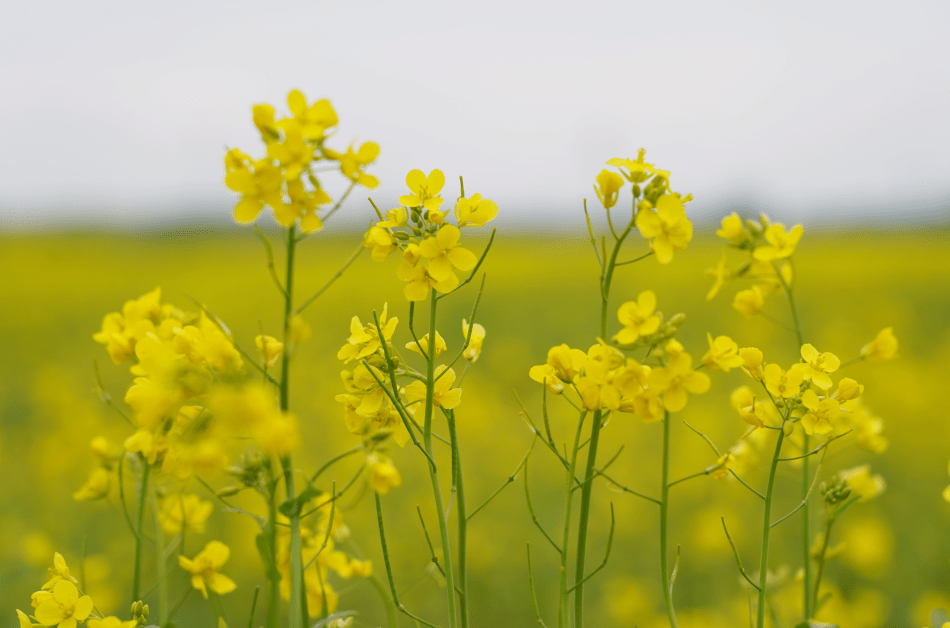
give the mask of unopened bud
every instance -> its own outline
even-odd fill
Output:
[[[398,240],[400,240],[404,241],[409,240],[410,237],[409,234],[402,231],[395,231],[391,234]]]
[[[243,488],[241,487],[231,486],[229,487],[225,487],[220,489],[215,492],[215,495],[219,497],[228,497],[233,496],[239,493]]]

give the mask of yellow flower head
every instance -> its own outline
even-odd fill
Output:
[[[884,479],[881,475],[872,475],[869,465],[866,464],[839,472],[839,477],[847,482],[848,486],[852,489],[853,494],[860,496],[862,502],[868,501],[877,497],[883,493],[886,488],[886,483]]]
[[[237,589],[234,581],[220,573],[221,567],[229,560],[230,550],[226,545],[218,541],[210,541],[203,550],[192,559],[179,555],[179,564],[182,568],[191,573],[191,580],[192,586],[200,591],[204,597],[208,598],[207,589],[219,594],[225,594]]]
[[[87,595],[80,597],[77,587],[69,580],[61,579],[52,587],[52,597],[44,600],[36,608],[34,615],[39,622],[46,626],[59,626],[59,628],[76,628],[78,622],[84,621],[90,614],[93,608],[93,600]]]
[[[786,372],[776,364],[771,363],[766,365],[763,371],[763,379],[767,389],[774,397],[791,398],[798,396],[802,383],[804,379],[801,364],[792,365]]]
[[[255,344],[261,356],[266,367],[269,368],[275,366],[280,357],[284,344],[273,337],[265,335],[259,335],[255,337]]]
[[[90,448],[94,455],[104,462],[113,462],[117,461],[122,457],[123,453],[122,449],[110,441],[106,438],[101,436],[96,436],[90,443]]]
[[[196,495],[191,494],[187,495],[172,495],[165,498],[162,503],[162,507],[158,517],[164,531],[169,534],[176,534],[182,531],[183,525],[187,534],[197,534],[204,533],[206,521],[213,511],[213,505],[210,501],[202,500]]]
[[[764,427],[766,424],[766,407],[764,403],[757,401],[755,395],[748,386],[742,386],[733,391],[730,398],[731,405],[736,409],[743,421],[755,427]]]
[[[545,384],[549,391],[555,394],[559,394],[563,391],[565,384],[573,381],[582,367],[587,364],[587,354],[578,349],[571,349],[566,343],[552,348],[548,351],[546,364],[532,367],[529,372],[530,379]]]
[[[841,403],[844,403],[856,399],[862,395],[864,390],[864,385],[858,383],[854,380],[850,378],[843,378],[839,383],[838,388],[832,397],[836,399]]]
[[[619,175],[611,171],[604,169],[596,177],[595,191],[604,208],[609,210],[617,203],[619,190],[624,186],[624,179]]]
[[[240,198],[234,209],[234,217],[238,222],[249,223],[255,220],[264,206],[268,205],[276,209],[282,205],[283,199],[281,191],[284,181],[280,168],[274,166],[268,158],[254,162],[235,148],[225,156],[226,171],[225,185],[231,190],[240,194]]]
[[[379,182],[378,178],[364,172],[365,168],[376,160],[380,150],[379,145],[373,142],[365,142],[355,153],[351,144],[345,154],[333,156],[339,160],[342,174],[353,182],[371,189],[377,187]]]
[[[880,331],[875,338],[861,349],[861,358],[870,362],[883,362],[892,359],[896,356],[898,348],[898,342],[896,338],[893,334],[893,328],[889,327]]]
[[[705,367],[715,370],[721,370],[727,373],[730,369],[741,367],[744,363],[743,359],[739,353],[738,345],[732,339],[727,336],[718,336],[714,340],[710,333],[707,333],[707,338],[710,348],[703,357],[702,362]]]
[[[608,161],[607,165],[618,167],[623,175],[629,181],[636,184],[646,181],[654,172],[654,168],[652,164],[644,163],[645,149],[641,148],[639,150],[637,159],[633,160],[628,158],[613,158]]]
[[[743,361],[742,368],[750,377],[757,381],[761,381],[763,376],[762,370],[763,360],[763,355],[762,351],[754,347],[747,347],[739,350],[739,354]]]
[[[428,265],[428,275],[438,282],[448,280],[450,275],[454,275],[453,267],[463,271],[471,271],[477,263],[477,258],[471,251],[459,246],[460,230],[456,226],[449,224],[444,224],[434,236],[426,238],[419,246],[421,254],[425,257],[430,258]]]
[[[827,390],[833,385],[829,374],[839,369],[841,363],[839,358],[831,353],[819,353],[812,344],[806,344],[801,347],[801,356],[805,362],[802,366],[802,373],[805,381],[811,381],[817,386],[823,390]]]
[[[445,365],[438,365],[435,370],[435,382],[433,388],[433,405],[447,409],[453,409],[460,404],[462,389],[452,387],[456,379],[455,371]],[[424,382],[416,380],[409,384],[405,390],[406,399],[410,403],[426,400],[427,387]]]
[[[768,227],[765,231],[765,235],[768,245],[756,248],[753,254],[756,260],[765,261],[788,258],[793,254],[802,235],[803,229],[801,225],[797,225],[790,231],[786,233],[784,225],[776,223]]]
[[[401,476],[389,458],[381,454],[373,452],[367,455],[366,460],[366,466],[369,477],[370,485],[378,494],[387,494],[391,488],[401,486]]]
[[[470,362],[473,363],[477,361],[480,355],[486,334],[486,330],[481,324],[475,323],[471,326],[471,337],[469,340],[469,334],[470,326],[467,320],[463,318],[462,323],[462,330],[463,336],[469,344],[463,351],[463,357]]]
[[[385,215],[385,220],[377,223],[377,226],[387,228],[397,228],[407,226],[408,222],[409,214],[404,207],[397,207],[387,211]]]
[[[406,348],[424,357],[428,357],[429,353],[429,334],[427,334],[421,338],[418,343],[414,340],[405,345]],[[434,357],[437,358],[448,348],[442,336],[436,330],[435,353]]]
[[[351,319],[350,328],[351,334],[346,343],[338,352],[337,357],[346,363],[356,360],[361,360],[379,351],[383,341],[390,342],[399,320],[395,317],[388,319],[388,303],[386,303],[379,319],[380,328],[384,334],[381,341],[375,320],[364,326],[357,315]]]
[[[275,110],[273,106],[266,104],[257,104],[252,107],[252,121],[262,135],[262,139],[266,142],[277,138],[279,135],[275,120]]]
[[[670,412],[677,412],[683,409],[686,405],[688,398],[687,392],[694,394],[701,394],[707,392],[711,383],[709,377],[704,373],[696,371],[692,368],[692,359],[690,355],[684,352],[672,357],[666,367],[659,367],[651,371],[648,378],[648,386],[657,393],[662,392],[662,402],[665,409]]]
[[[398,245],[395,238],[382,226],[377,225],[370,228],[364,235],[364,246],[372,250],[371,254],[372,260],[380,262],[385,261],[392,252],[398,249]]]
[[[445,178],[441,170],[435,169],[431,171],[427,178],[421,170],[415,169],[407,173],[406,182],[411,194],[399,197],[399,202],[403,205],[410,208],[422,206],[428,211],[437,212],[444,200],[438,196],[444,186]]]
[[[655,212],[650,209],[638,211],[636,218],[636,225],[645,239],[652,239],[652,248],[659,263],[666,264],[672,261],[674,252],[684,250],[693,236],[693,228],[685,213],[684,204],[690,198],[672,194],[667,194],[662,196],[657,200]]]
[[[832,432],[834,422],[840,414],[840,406],[837,400],[829,398],[820,398],[813,390],[809,389],[802,394],[802,404],[809,410],[801,419],[802,426],[807,434],[812,435],[816,434],[823,435]]]
[[[655,314],[656,304],[656,296],[652,291],[646,290],[639,294],[636,302],[632,301],[624,303],[618,310],[618,320],[624,327],[614,336],[613,341],[621,345],[629,345],[636,342],[638,338],[656,332],[660,324],[660,316]]]
[[[74,577],[70,576],[68,566],[63,556],[58,552],[54,552],[54,566],[48,569],[50,580],[45,583],[42,587],[43,590],[50,590],[58,583],[63,580],[74,583],[78,582]]]
[[[284,119],[277,124],[284,132],[283,141],[274,140],[267,143],[267,153],[269,158],[278,162],[284,170],[284,177],[288,182],[298,180],[314,158],[315,147],[306,141],[304,134],[304,128],[294,119]]]
[[[716,235],[724,239],[734,241],[745,239],[746,233],[743,222],[736,212],[733,213],[723,218],[720,229],[716,231]]]
[[[405,266],[405,262],[397,272],[399,278],[407,282],[403,292],[408,301],[423,301],[428,297],[429,289],[433,288],[443,294],[450,292],[459,285],[458,277],[451,271],[442,279],[437,279],[430,274],[428,266],[422,265]]]
[[[288,94],[287,103],[296,123],[299,127],[302,136],[311,141],[321,140],[327,130],[338,124],[338,117],[330,102],[325,99],[319,100],[308,106],[304,94],[298,90],[293,90]]]
[[[764,298],[758,285],[754,285],[752,288],[740,291],[736,295],[733,302],[733,308],[748,318],[751,318],[760,313],[764,306]]]
[[[480,194],[475,194],[471,198],[467,199],[463,197],[458,199],[455,208],[455,213],[459,227],[480,227],[485,225],[489,221],[493,220],[497,216],[499,209],[496,203],[488,199],[482,198]]]
[[[102,499],[108,496],[111,482],[108,470],[102,467],[98,467],[92,471],[87,481],[80,489],[73,493],[73,499],[77,501],[95,500]]]

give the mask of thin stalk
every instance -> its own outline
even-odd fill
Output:
[[[142,530],[147,499],[147,493],[149,476],[151,467],[144,457],[140,457],[142,465],[142,473],[140,482],[139,499],[136,526],[136,540],[134,558],[134,566],[132,590],[132,603],[140,600],[141,570]]]
[[[279,388],[280,392],[280,410],[286,412],[289,407],[289,377],[292,318],[294,314],[293,307],[293,288],[296,236],[296,225],[287,229],[287,252],[285,290],[284,325],[284,350],[282,354],[282,368]],[[295,512],[289,519],[291,543],[290,554],[291,572],[290,611],[290,628],[304,628],[309,622],[309,616],[304,588],[299,512]],[[290,455],[281,457],[287,499],[291,499],[295,497],[293,464]]]
[[[157,585],[159,593],[159,609],[158,607],[159,626],[164,626],[167,618],[166,615],[168,608],[168,584],[166,580],[166,561],[164,549],[165,542],[163,529],[159,520],[157,504],[154,500],[152,503],[153,513],[153,521],[155,526],[156,550],[156,560],[158,583]],[[184,536],[186,522],[184,516],[184,507],[182,507],[182,536]]]
[[[678,625],[672,600],[672,585],[668,569],[668,514],[669,500],[668,496],[669,488],[669,447],[670,419],[669,412],[664,412],[663,427],[663,446],[660,509],[660,550],[661,580],[666,608],[671,627],[677,628]]]
[[[446,414],[452,450],[452,455],[454,462],[454,482],[456,489],[456,504],[458,520],[457,528],[458,540],[458,588],[460,592],[460,606],[461,628],[469,628],[469,611],[467,581],[467,515],[458,439],[457,434],[454,410],[449,410]]]
[[[450,542],[438,472],[434,462],[434,452],[432,444],[432,430],[435,359],[436,318],[438,297],[437,292],[433,289],[430,296],[429,329],[429,351],[427,356],[426,393],[423,435],[424,446],[429,459],[429,472],[435,503],[442,546],[446,585],[447,602],[450,628],[455,628],[459,625],[456,608],[455,583]]]
[[[588,412],[582,412],[579,418],[572,449],[572,453],[566,477],[566,495],[564,521],[561,548],[561,562],[559,576],[558,628],[564,628],[568,623],[570,591],[567,582],[568,545],[570,538],[571,512],[576,465],[583,425]],[[600,413],[596,412],[594,421],[599,421]],[[583,580],[583,573],[575,581],[579,583]],[[575,596],[575,605],[578,600]]]
[[[784,437],[784,430],[778,432],[776,447],[771,464],[765,496],[763,522],[762,544],[760,562],[759,589],[757,611],[757,628],[764,628],[765,622],[767,590],[767,572],[771,526],[771,511],[774,483]]]
[[[268,465],[270,478],[268,483],[270,491],[269,508],[269,515],[267,525],[263,532],[267,537],[267,544],[271,549],[269,558],[272,562],[267,574],[273,575],[277,573],[276,556],[276,533],[277,506],[275,493],[277,480],[274,476],[272,464]],[[280,599],[279,583],[280,579],[279,575],[268,582],[270,586],[267,613],[267,628],[280,628]]]

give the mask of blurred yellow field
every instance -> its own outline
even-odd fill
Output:
[[[196,311],[193,297],[228,324],[238,345],[253,349],[255,335],[281,333],[283,303],[268,274],[264,248],[249,229],[183,227],[139,235],[92,233],[2,236],[0,264],[4,271],[0,317],[0,376],[0,506],[0,606],[25,609],[59,551],[102,613],[128,615],[134,537],[126,522],[114,479],[104,500],[77,502],[72,497],[97,464],[88,444],[97,435],[121,444],[134,430],[98,396],[93,360],[118,406],[131,380],[127,365],[115,366],[93,338],[106,314],[160,286],[163,300]],[[887,451],[875,455],[843,441],[831,444],[821,478],[866,463],[886,480],[886,492],[872,501],[856,504],[834,529],[826,580],[834,594],[817,617],[846,627],[925,626],[934,607],[950,608],[950,504],[943,500],[950,440],[944,391],[950,366],[950,238],[946,231],[815,232],[808,227],[795,255],[795,291],[806,341],[849,361],[883,328],[892,326],[900,344],[898,359],[880,364],[856,363],[841,370],[865,385],[863,404],[883,420]],[[542,387],[527,376],[558,343],[586,349],[598,337],[598,265],[580,216],[574,231],[534,237],[500,230],[484,265],[487,277],[477,319],[487,330],[481,357],[467,372],[457,426],[470,511],[515,472],[533,439],[514,393],[531,409],[540,409]],[[674,595],[682,628],[747,626],[750,600],[719,518],[724,515],[747,570],[757,574],[762,504],[729,476],[697,478],[670,489],[669,539],[682,549]],[[399,349],[408,342],[408,307],[392,264],[377,264],[365,253],[303,316],[313,333],[296,354],[291,385],[302,444],[293,462],[307,476],[336,454],[359,444],[334,397],[344,391],[337,352],[349,335],[353,315],[365,322],[387,302],[389,315],[400,318],[393,343]],[[666,316],[687,313],[677,338],[697,360],[708,348],[706,334],[725,335],[785,364],[800,358],[784,297],[771,296],[765,311],[780,322],[742,317],[730,304],[737,287],[731,283],[711,302],[705,299],[723,244],[698,226],[696,239],[667,266],[651,258],[616,270],[610,312],[649,288]],[[546,623],[553,625],[558,586],[558,557],[530,520],[521,471],[519,477],[469,523],[469,591],[473,625],[531,625],[535,623],[524,545],[530,541],[535,585]],[[656,507],[595,478],[590,516],[589,571],[601,562],[613,503],[617,525],[609,562],[586,589],[587,623],[592,626],[667,626],[660,586]],[[425,461],[411,445],[386,449],[403,481],[383,497],[390,548],[401,600],[414,612],[444,626],[445,585],[432,562],[414,505],[420,504],[438,551],[437,530]],[[685,477],[716,464],[716,455],[683,421],[704,432],[725,451],[749,428],[730,406],[729,394],[749,378],[738,370],[710,374],[714,387],[672,417],[670,478]],[[226,598],[228,625],[246,623],[254,587],[260,585],[259,624],[266,591],[253,518],[223,510],[209,490],[192,477],[185,490],[215,504],[204,533],[187,536],[185,554],[191,557],[212,538],[232,548],[226,571],[239,587]],[[609,472],[616,481],[650,495],[659,495],[661,425],[619,412],[604,426],[601,461],[625,446]],[[770,586],[777,625],[791,628],[801,620],[801,520],[795,516],[773,530]],[[373,493],[362,479],[337,505],[350,534],[338,542],[350,556],[366,558],[386,586]],[[331,227],[298,246],[296,286],[301,297],[319,288],[362,243],[362,233],[334,234]],[[543,527],[560,530],[565,472],[552,454],[537,443],[528,464],[532,503]],[[341,608],[358,611],[356,626],[378,626],[387,622],[382,598],[368,579],[334,577]],[[462,321],[471,311],[474,288],[444,302],[439,327],[451,354],[463,346]],[[774,519],[795,507],[802,474],[794,464],[779,467]],[[187,598],[174,621],[181,626],[207,625],[214,618],[199,593]],[[165,584],[171,605],[191,586],[171,547]],[[155,546],[145,542],[142,599],[156,608]],[[569,442],[576,416],[551,401],[551,420],[556,442]],[[321,488],[346,484],[361,462],[349,458],[325,473]],[[236,508],[265,515],[263,503],[248,491],[229,498]],[[769,461],[763,460],[743,478],[762,488]],[[220,473],[200,478],[216,489],[235,483]],[[636,232],[630,238],[630,257],[649,250]],[[436,442],[437,460],[448,468],[450,451]],[[135,502],[131,480],[126,476],[128,508]],[[486,242],[483,234],[468,245],[478,253]],[[434,431],[447,437],[441,421]]]

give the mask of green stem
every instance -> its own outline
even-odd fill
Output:
[[[432,430],[435,359],[436,317],[438,295],[433,288],[430,297],[429,335],[430,339],[426,378],[427,385],[423,432],[423,443],[429,459],[429,473],[435,502],[443,553],[449,623],[451,628],[456,628],[458,624],[456,605],[455,584],[451,549],[438,471],[434,463],[434,450],[432,444]]]
[[[142,473],[140,483],[139,498],[136,528],[136,540],[134,558],[134,568],[132,590],[132,603],[139,600],[141,580],[141,555],[143,535],[142,530],[147,499],[147,493],[149,476],[151,467],[145,458],[140,456],[140,460],[142,465]]]
[[[389,628],[397,628],[396,608],[395,604],[388,594],[387,595],[383,586],[378,577],[374,574],[369,577],[370,582],[382,600],[386,610],[388,620]]]
[[[454,484],[456,488],[456,501],[458,521],[457,527],[458,537],[458,583],[461,623],[462,628],[469,628],[469,611],[467,581],[467,522],[468,518],[466,508],[459,447],[454,410],[449,410],[446,414],[452,450]]]
[[[581,498],[578,528],[578,543],[576,552],[575,575],[575,591],[574,624],[576,628],[583,628],[583,598],[586,552],[586,541],[588,534],[588,525],[595,463],[599,440],[599,436],[602,420],[602,413],[600,409],[594,413],[584,478],[584,482],[581,488]],[[571,492],[570,482],[573,477],[573,468],[569,479],[568,491]],[[575,441],[575,456],[577,451],[577,445]],[[565,541],[564,548],[568,547]]]
[[[809,592],[811,588],[812,574],[812,569],[810,551],[810,521],[808,500],[810,496],[809,469],[809,458],[806,454],[802,459],[802,547],[803,555],[804,619],[808,622],[812,617],[814,610]],[[803,450],[807,452],[809,445],[809,438],[808,434],[803,434]]]
[[[814,592],[813,597],[811,591],[806,589],[806,597],[812,599],[813,608],[817,611],[818,598],[820,586],[826,561],[826,554],[829,543],[831,529],[833,521],[829,520],[826,524],[822,548],[819,557],[815,579]]]
[[[678,627],[672,599],[672,585],[668,568],[668,513],[669,501],[668,497],[669,485],[669,462],[670,418],[669,413],[665,411],[663,422],[663,444],[660,510],[660,549],[661,581],[663,588],[663,594],[669,620],[672,628]]]
[[[167,619],[166,615],[168,608],[168,584],[166,580],[166,561],[164,553],[165,546],[164,532],[159,521],[157,503],[153,500],[153,521],[155,526],[157,575],[158,579],[159,601],[158,615],[159,619],[158,625],[163,627]],[[182,505],[182,537],[184,537],[186,524],[184,509]]]
[[[778,432],[777,442],[770,468],[764,505],[762,543],[760,561],[760,570],[757,615],[757,628],[764,628],[766,608],[767,586],[767,572],[771,523],[770,517],[773,493],[774,483],[784,437],[784,430]]]
[[[571,512],[573,493],[573,483],[575,476],[577,456],[579,449],[580,438],[587,413],[583,412],[579,417],[573,445],[571,459],[568,467],[566,479],[566,495],[564,523],[561,546],[561,560],[559,584],[559,591],[558,624],[559,628],[564,628],[569,612],[569,597],[570,591],[567,585],[567,568],[568,556],[567,549],[570,537]],[[580,582],[579,578],[576,582]]]
[[[276,523],[277,515],[276,490],[277,480],[274,476],[272,463],[268,465],[269,473],[269,487],[270,491],[268,523],[263,533],[267,536],[266,544],[270,549],[269,559],[273,562],[268,570],[269,575],[276,575],[268,581],[270,586],[267,613],[267,628],[280,628],[280,592],[279,587],[280,577],[276,562]]]
[[[290,550],[291,568],[290,614],[290,628],[303,628],[309,623],[309,616],[303,578],[302,549],[299,511],[289,517],[291,544]],[[289,368],[292,349],[291,334],[293,311],[293,287],[296,228],[294,224],[287,231],[287,249],[284,320],[284,349],[282,355],[282,368],[280,384],[280,408],[284,413],[289,409]],[[281,457],[287,499],[293,499],[296,495],[294,487],[293,466],[291,457],[287,455]]]

